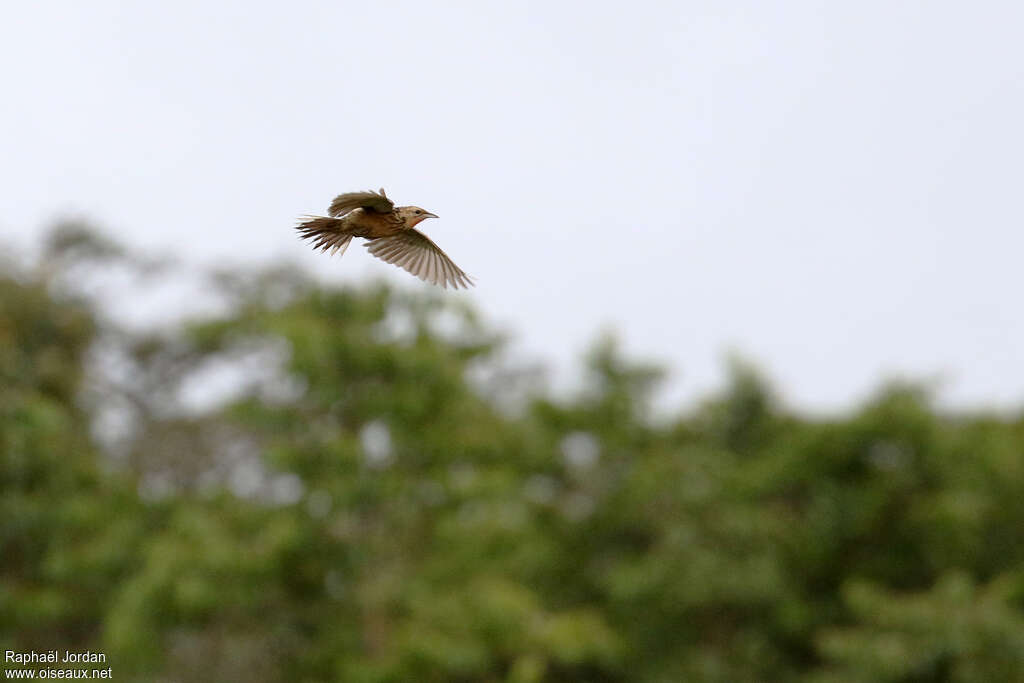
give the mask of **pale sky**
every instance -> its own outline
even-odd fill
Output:
[[[514,332],[518,353],[545,361],[563,378],[599,330],[614,327],[631,355],[663,362],[673,371],[668,397],[677,402],[703,395],[721,382],[723,353],[732,349],[760,364],[791,405],[829,411],[862,399],[887,376],[940,377],[943,402],[956,406],[1024,405],[1023,211],[1024,4],[1017,2],[680,2],[578,3],[76,2],[15,3],[0,26],[0,240],[26,247],[59,216],[82,216],[134,246],[203,263],[294,260],[334,282],[355,283],[380,275],[411,289],[430,286],[354,247],[341,260],[313,254],[291,230],[298,215],[323,211],[336,193],[384,186],[399,204],[417,204],[442,216],[421,226],[479,285],[465,296],[492,322]]]

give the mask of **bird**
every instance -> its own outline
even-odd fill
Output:
[[[462,270],[431,240],[414,227],[424,220],[439,216],[416,206],[396,206],[386,194],[383,187],[378,192],[370,191],[343,193],[334,198],[329,207],[327,216],[309,216],[296,227],[301,239],[310,240],[313,248],[325,252],[344,254],[354,236],[364,238],[369,252],[374,256],[399,267],[429,283],[446,288],[450,285],[455,289],[468,288],[474,285],[473,279]]]

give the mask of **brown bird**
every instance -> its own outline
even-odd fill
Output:
[[[448,256],[431,240],[414,227],[427,218],[438,218],[435,214],[415,206],[396,207],[382,187],[378,193],[371,191],[339,194],[332,202],[328,211],[329,217],[311,216],[296,227],[302,239],[311,239],[313,248],[343,254],[353,237],[366,238],[369,252],[384,261],[398,266],[425,281],[445,288],[449,285],[456,289],[473,285],[472,278],[454,264]]]

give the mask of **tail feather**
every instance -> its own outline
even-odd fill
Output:
[[[311,216],[296,227],[300,234],[300,238],[311,240],[313,248],[326,252],[343,254],[349,245],[353,236],[343,231],[344,220],[318,216]]]

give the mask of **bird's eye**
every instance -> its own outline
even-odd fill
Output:
[[[422,210],[417,209],[415,212],[418,216],[418,214],[422,214]]]

